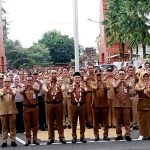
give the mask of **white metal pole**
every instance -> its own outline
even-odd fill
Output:
[[[77,0],[73,0],[73,20],[74,34],[74,41],[75,55],[75,71],[79,71],[79,44],[78,29],[78,5]]]

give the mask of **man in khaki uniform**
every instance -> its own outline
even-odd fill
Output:
[[[0,98],[1,96],[0,105],[0,115],[2,126],[2,132],[3,142],[1,146],[2,147],[6,147],[7,145],[8,132],[8,128],[10,128],[10,132],[11,146],[15,147],[17,146],[16,141],[16,115],[18,112],[16,106],[15,99],[16,89],[11,87],[11,79],[6,77],[5,79],[4,77],[4,85],[3,89],[0,89]]]
[[[129,90],[132,86],[130,82],[126,82],[125,80],[125,76],[126,74],[124,69],[120,69],[119,72],[119,77],[118,81],[114,82],[113,81],[114,93],[114,104],[113,102],[114,107],[114,111],[116,122],[116,130],[117,138],[114,139],[117,140],[121,140],[123,139],[122,134],[121,124],[122,122],[122,116],[123,118],[123,119],[125,127],[125,138],[127,141],[131,141],[132,140],[130,136],[130,121],[131,105],[132,105],[131,103]]]
[[[129,89],[130,97],[130,99],[132,103],[132,118],[131,125],[130,123],[131,128],[139,130],[138,129],[138,114],[137,109],[138,99],[138,95],[135,89],[135,86],[138,81],[138,78],[135,74],[133,66],[130,65],[127,69],[127,75],[125,79],[127,79],[125,80],[132,83],[132,87],[133,88]]]
[[[113,100],[114,98],[114,91],[112,83],[113,82],[117,79],[114,77],[112,71],[113,73],[113,69],[109,67],[108,69],[107,67],[107,74],[103,80],[106,81],[110,88],[110,91],[109,89],[107,93],[108,97],[109,109],[109,127],[115,127],[116,126],[114,114]]]
[[[73,84],[68,91],[70,94],[71,92],[71,104],[70,108],[71,110],[72,126],[72,134],[73,140],[72,138],[72,143],[76,143],[77,141],[77,136],[76,132],[78,118],[79,116],[80,126],[80,141],[84,142],[82,143],[87,143],[87,141],[84,136],[85,130],[85,123],[86,115],[85,98],[85,93],[87,89],[86,88],[82,83],[81,85],[81,77],[79,72],[75,72],[74,75],[74,82]]]
[[[23,105],[23,117],[25,129],[26,135],[26,140],[25,146],[29,146],[27,145],[31,144],[31,129],[32,127],[33,135],[33,144],[39,145],[39,142],[37,140],[38,124],[39,114],[38,101],[37,96],[39,92],[39,87],[34,85],[33,77],[28,75],[26,85],[21,90],[20,88],[20,93],[23,94],[24,98]]]
[[[88,67],[88,73],[89,73],[85,80],[87,89],[86,96],[86,124],[87,128],[93,128],[93,121],[92,110],[91,106],[92,102],[92,89],[91,85],[96,82],[96,80],[94,71],[94,67],[91,63]]]
[[[101,112],[104,127],[103,140],[109,141],[110,139],[108,137],[108,131],[109,127],[108,120],[109,106],[108,101],[107,90],[110,90],[110,86],[106,83],[108,82],[102,81],[101,72],[98,71],[100,70],[96,70],[96,76],[97,82],[94,86],[93,84],[93,89],[92,93],[93,95],[92,108],[93,112],[94,126],[94,133],[95,137],[94,141],[98,141],[100,140],[99,135],[99,126],[100,114]]]
[[[64,87],[64,89],[62,93],[63,95],[63,105],[64,109],[63,120],[63,125],[65,129],[68,125],[69,130],[71,127],[71,114],[70,110],[71,100],[71,96],[68,92],[69,87],[70,89],[71,82],[72,84],[71,78],[70,76],[67,68],[63,68],[62,79],[61,78],[62,84]],[[68,124],[66,121],[66,114],[68,114]]]
[[[43,84],[43,90],[45,93],[45,103],[46,113],[46,117],[48,128],[48,134],[49,142],[48,140],[47,145],[54,143],[55,136],[54,129],[54,122],[56,119],[58,131],[59,137],[61,143],[66,144],[66,142],[64,138],[63,120],[63,105],[62,100],[63,102],[63,97],[61,88],[61,84],[60,83],[57,79],[57,71],[56,69],[52,69],[51,72],[51,81],[44,81]]]

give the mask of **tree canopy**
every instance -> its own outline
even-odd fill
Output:
[[[45,45],[46,49],[47,47],[50,53],[51,59],[51,60],[54,64],[57,63],[68,63],[72,60],[70,59],[74,59],[74,42],[73,38],[69,38],[68,35],[60,35],[62,34],[58,31],[54,30],[53,31],[49,31],[43,34],[42,40],[41,38],[38,42],[39,43]]]
[[[136,47],[138,44],[142,44],[143,50],[143,56],[145,59],[146,55],[146,45],[150,45],[150,35],[149,31],[150,29],[150,24],[149,26],[150,19],[148,16],[150,13],[150,0],[107,0],[108,4],[107,10],[105,16],[106,14],[106,19],[101,23],[105,25],[105,31],[106,35],[109,39],[106,46],[110,46],[114,43],[118,42],[122,42],[128,45],[132,48]]]

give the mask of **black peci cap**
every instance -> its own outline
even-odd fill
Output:
[[[76,72],[72,75],[75,77],[76,76],[81,76],[80,73],[81,72]]]

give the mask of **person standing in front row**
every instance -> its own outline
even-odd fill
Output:
[[[44,81],[43,84],[43,90],[45,93],[45,101],[46,117],[48,128],[48,136],[49,142],[48,140],[47,145],[54,143],[55,136],[54,129],[54,123],[56,119],[58,131],[59,137],[61,143],[66,144],[65,138],[64,136],[63,119],[63,105],[62,100],[63,102],[63,97],[62,92],[61,85],[57,78],[57,73],[58,73],[56,69],[52,69],[51,72],[51,81]]]
[[[139,131],[141,136],[143,136],[142,140],[150,140],[150,79],[148,73],[149,72],[142,72],[140,75],[140,79],[138,83],[136,84],[135,88],[138,93],[139,97],[138,105],[137,106],[139,121]]]
[[[18,112],[16,106],[15,99],[16,89],[12,87],[11,86],[11,79],[7,77],[5,78],[4,79],[4,85],[3,89],[0,89],[0,95],[1,99],[0,104],[0,115],[2,126],[2,132],[3,142],[1,146],[2,147],[6,147],[7,145],[8,131],[8,127],[10,130],[10,132],[11,146],[15,147],[17,146],[16,141],[16,115]]]
[[[82,83],[81,85],[81,77],[79,72],[75,72],[73,76],[74,76],[74,80],[73,84],[68,91],[70,94],[71,92],[71,103],[70,108],[71,112],[72,124],[72,134],[73,140],[72,138],[72,143],[76,143],[77,141],[77,136],[76,132],[77,124],[78,117],[79,117],[80,127],[80,141],[84,142],[82,143],[87,143],[87,141],[84,136],[85,130],[86,111],[85,98],[85,93],[87,89],[86,88]]]
[[[39,92],[39,87],[34,85],[33,77],[32,76],[28,76],[27,78],[27,82],[24,86],[24,87],[20,89],[20,93],[23,94],[24,98],[23,105],[23,117],[25,129],[26,135],[26,140],[27,140],[24,146],[29,146],[27,145],[31,144],[31,129],[32,127],[33,135],[33,144],[39,145],[40,144],[37,140],[38,126],[39,113],[38,102],[37,95]]]
[[[113,102],[114,108],[114,113],[116,121],[116,130],[117,138],[116,136],[115,140],[123,140],[121,125],[122,121],[122,116],[123,118],[123,119],[125,127],[125,138],[127,141],[131,141],[132,140],[130,136],[130,118],[132,103],[131,104],[129,89],[132,88],[132,84],[129,82],[125,81],[125,77],[126,73],[124,69],[120,69],[119,72],[119,77],[118,81],[114,82],[113,81],[114,93],[114,104]]]
[[[92,107],[94,123],[94,133],[95,137],[94,141],[98,141],[100,140],[99,135],[99,127],[100,113],[102,114],[102,118],[104,127],[103,140],[109,141],[110,139],[108,137],[109,124],[108,119],[109,111],[109,107],[108,100],[107,91],[110,90],[110,86],[107,86],[107,82],[103,81],[102,82],[102,78],[101,74],[103,74],[98,70],[96,70],[96,77],[97,83],[94,85],[93,83],[93,88],[92,92],[93,96]]]

